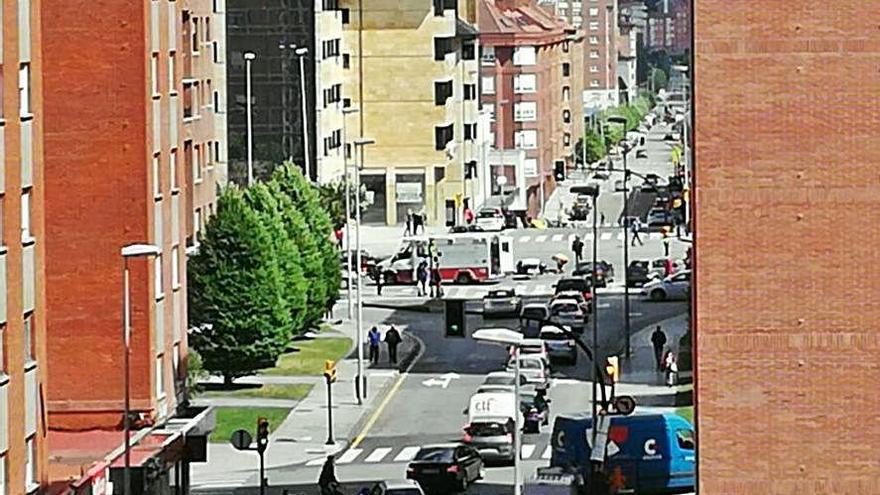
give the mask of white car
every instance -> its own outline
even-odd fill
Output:
[[[404,479],[402,480],[387,480],[376,483],[370,491],[368,495],[424,495],[424,492],[417,481],[410,479]]]
[[[552,301],[549,307],[550,314],[549,319],[555,323],[567,326],[577,333],[582,333],[588,322],[588,316],[578,301],[574,299],[559,298]]]
[[[483,208],[477,213],[475,222],[477,227],[478,227],[484,231],[502,231],[505,227],[506,222],[503,214],[500,208]]]
[[[497,371],[487,374],[483,382],[483,386],[513,386],[515,383],[515,374],[507,371]],[[527,379],[522,375],[520,379],[520,384],[523,385],[527,383]]]
[[[527,383],[547,387],[550,382],[549,370],[545,363],[544,358],[534,355],[521,355],[519,358],[520,373],[521,377],[525,376]],[[507,366],[507,371],[511,373],[515,373],[516,362],[512,357]]]
[[[658,301],[678,299],[687,299],[690,295],[690,270],[683,270],[660,280],[654,280],[647,283],[641,288],[641,294],[648,297],[654,301]]]
[[[545,363],[545,365],[549,367],[550,361],[549,355],[544,341],[539,338],[525,338],[520,345],[520,356],[537,356],[543,359]],[[513,357],[515,348],[512,345],[509,349],[509,356]]]

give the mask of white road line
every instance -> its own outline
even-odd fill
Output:
[[[532,237],[528,236],[523,236],[519,238],[519,242],[521,243],[525,243],[530,241]]]
[[[624,238],[625,234],[621,232],[617,234],[617,240],[624,240]]]
[[[402,449],[394,459],[394,462],[407,462],[413,459],[420,449],[420,447],[414,446],[409,446]]]
[[[337,464],[343,464],[353,462],[363,451],[363,449],[357,448],[353,448],[348,450],[339,457],[336,461]],[[322,461],[323,464],[323,458]]]
[[[593,238],[593,233],[591,232],[584,234],[584,239],[586,240],[590,240],[590,242]]]
[[[521,459],[529,459],[536,449],[536,445],[532,444],[524,444],[521,448]]]
[[[554,242],[558,242],[562,240],[563,238],[563,234],[556,234],[552,236],[551,241]]]
[[[649,238],[657,240],[662,238],[662,233],[658,232],[652,232],[650,233],[649,234]]]
[[[547,237],[546,235],[540,235],[535,238],[535,242],[537,243],[541,243],[546,241]]]
[[[306,466],[317,466],[321,465],[326,461],[326,457],[319,457],[321,458],[311,460],[305,463]]]
[[[381,461],[387,454],[391,452],[392,449],[387,447],[381,447],[375,449],[363,462],[370,463],[377,463]]]
[[[568,243],[573,242],[573,241],[576,236],[576,234],[570,234],[568,237]]]
[[[551,458],[552,448],[549,444],[545,449],[541,457],[543,459],[549,459]]]
[[[600,240],[610,240],[612,235],[611,233],[607,232],[603,233],[602,233],[600,237]]]

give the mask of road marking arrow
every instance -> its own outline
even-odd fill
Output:
[[[423,385],[428,387],[439,386],[445,389],[449,386],[451,380],[460,378],[459,374],[453,373],[446,373],[437,378],[433,378],[426,380],[422,382]]]

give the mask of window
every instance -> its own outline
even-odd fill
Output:
[[[537,74],[519,74],[514,77],[514,93],[532,93],[536,92]]]
[[[199,53],[199,41],[198,34],[199,28],[198,30],[199,19],[196,17],[192,17],[192,25],[191,42],[192,52],[194,55]]]
[[[600,81],[595,79],[593,79],[592,81],[591,79],[590,87],[591,87],[595,88],[600,87]]]
[[[565,123],[570,123],[571,121],[571,114],[570,110],[566,109],[567,110],[563,110],[562,116],[564,124]]]
[[[524,130],[522,131],[517,131],[514,136],[515,147],[519,149],[537,149],[537,130]]]
[[[199,233],[201,229],[201,220],[202,214],[200,208],[195,208],[193,215],[193,228],[194,234],[193,245],[198,247],[199,243]]]
[[[483,76],[481,79],[482,90],[482,94],[495,94],[495,88],[494,83],[495,81],[493,76]]]
[[[536,120],[537,102],[519,102],[514,104],[514,118],[516,122],[534,121]]]
[[[195,145],[194,147],[192,165],[192,173],[193,181],[196,183],[200,181],[202,176],[202,149],[200,145]]]
[[[169,94],[176,94],[177,92],[176,88],[175,69],[175,52],[170,52],[168,58],[168,76]]]
[[[0,455],[0,495],[6,495],[8,492],[6,480],[6,473],[7,469],[6,464],[6,453]]]
[[[197,103],[194,101],[196,97],[194,86],[191,81],[184,81],[183,86],[183,115],[184,119],[190,118],[194,117],[195,108],[197,108]]]
[[[219,45],[217,41],[212,41],[213,62],[219,65],[220,61],[220,52]]]
[[[476,84],[464,84],[464,100],[476,100]]]
[[[214,144],[214,162],[221,162],[221,158],[220,143],[219,141],[215,141]]]
[[[475,60],[476,56],[476,49],[474,43],[465,43],[462,48],[462,58],[465,60]]]
[[[597,17],[599,14],[599,9],[594,7],[590,7],[592,8],[589,8],[589,15],[592,17]]]
[[[34,439],[34,436],[32,436],[26,440],[26,461],[25,472],[26,476],[25,485],[25,491],[30,492],[32,487],[37,486],[37,480],[36,471],[37,467],[36,462],[36,447]]]
[[[450,124],[446,126],[435,126],[435,150],[443,150],[447,147],[445,146],[454,139],[454,124]]]
[[[489,121],[492,122],[496,121],[495,120],[495,106],[493,105],[489,105],[485,107],[484,107],[489,117]]]
[[[523,162],[524,175],[532,177],[538,175],[538,171],[537,160],[536,158],[526,158]]]
[[[170,153],[169,162],[169,176],[170,188],[173,192],[178,189],[177,180],[177,149],[173,149]]]
[[[477,135],[477,126],[476,122],[471,124],[464,124],[464,140],[468,140],[471,141],[476,139]]]
[[[566,146],[570,146],[571,142],[571,134],[569,133],[564,133],[563,138],[563,145]]]
[[[569,101],[570,99],[570,87],[566,86],[562,88],[562,97],[563,101]]]
[[[174,246],[171,253],[172,259],[171,258],[172,266],[172,289],[175,290],[180,287],[179,254],[179,250],[178,246]]]
[[[451,97],[453,92],[453,84],[451,80],[449,81],[434,82],[435,105],[443,105],[446,103],[447,99]]]
[[[495,63],[495,51],[493,46],[483,46],[482,48],[481,65],[488,66],[493,66]]]
[[[155,288],[155,297],[158,298],[162,297],[164,290],[163,284],[162,255],[160,254],[154,258],[154,266]]]
[[[536,48],[533,46],[518,46],[514,48],[513,63],[516,66],[521,66],[536,65]]]
[[[434,14],[436,16],[443,16],[445,10],[453,10],[456,8],[456,4],[455,0],[433,0]]]
[[[35,361],[33,334],[33,313],[31,312],[24,316],[23,326],[24,350],[25,364]]]
[[[590,53],[590,58],[594,59],[598,59],[599,57],[599,52],[596,50],[591,50]]]
[[[154,154],[152,161],[153,192],[154,197],[160,197],[161,193],[160,163],[160,159],[159,154]]]
[[[28,63],[21,63],[19,73],[19,100],[20,118],[31,117],[30,92],[31,85],[30,64]]]
[[[695,450],[695,438],[693,430],[684,429],[680,429],[676,431],[676,435],[679,447],[684,450]]]
[[[159,58],[158,53],[153,53],[151,57],[151,75],[152,93],[153,97],[158,97],[160,94],[159,71],[158,67],[159,63],[158,58]]]
[[[161,398],[165,396],[164,369],[163,356],[159,355],[156,359],[155,366],[156,388],[156,395]]]
[[[590,68],[590,72],[593,73],[598,73],[599,71],[599,69],[597,65],[591,65]]]
[[[564,53],[568,53],[570,50],[570,46],[568,41],[564,41],[562,45],[562,50]]]
[[[590,36],[589,39],[589,43],[593,45],[597,45],[599,44],[599,40],[597,36]]]
[[[22,242],[28,242],[31,238],[31,204],[30,199],[31,191],[27,190],[22,193],[21,200],[21,238]]]
[[[342,24],[346,25],[350,23],[350,9],[348,8],[344,8],[340,9],[342,20]]]
[[[172,362],[172,366],[173,378],[178,381],[181,378],[179,365],[180,361],[180,344],[175,344],[173,348]]]
[[[570,64],[568,63],[563,63],[562,66],[562,73],[563,77],[569,77],[570,75]]]
[[[599,22],[597,21],[591,21],[589,24],[589,29],[592,31],[598,31],[599,29]]]
[[[220,113],[220,96],[219,91],[215,90],[214,92],[213,90],[213,111],[216,113]]]
[[[344,69],[349,69],[350,67],[350,54],[347,53],[342,55],[342,64]]]
[[[0,374],[7,375],[7,370],[5,356],[4,341],[6,330],[6,324],[0,324]],[[4,495],[4,492],[0,490],[0,495]],[[0,477],[2,477],[3,473],[0,473]]]
[[[454,52],[454,38],[450,37],[435,37],[434,40],[434,61],[443,61],[448,53]]]

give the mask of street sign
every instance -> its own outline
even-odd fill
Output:
[[[611,421],[611,417],[607,415],[600,415],[597,420],[598,426],[596,433],[596,441],[592,448],[590,459],[597,462],[602,462],[605,460],[606,452],[606,448],[608,441],[608,433]]]
[[[249,450],[250,446],[252,442],[252,436],[247,430],[241,429],[234,431],[230,439],[231,443],[235,449],[240,450]]]
[[[634,397],[626,395],[615,397],[613,404],[615,410],[620,414],[625,416],[632,414],[636,406],[636,403]]]

